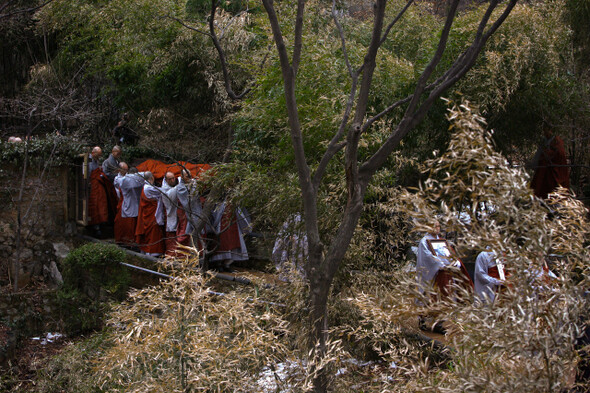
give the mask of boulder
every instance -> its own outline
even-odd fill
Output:
[[[63,278],[59,270],[55,261],[51,261],[49,268],[47,265],[43,266],[43,273],[46,279],[50,282],[56,285],[61,285],[63,282]]]

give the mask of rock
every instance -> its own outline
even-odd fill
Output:
[[[64,231],[64,235],[67,236],[72,236],[76,234],[77,230],[76,223],[74,222],[67,222],[65,225]]]
[[[21,262],[31,260],[33,257],[33,252],[31,249],[25,248],[26,249],[22,249],[20,253],[19,258]],[[13,258],[16,258],[17,255],[16,250],[13,254]]]
[[[44,275],[48,280],[57,285],[61,285],[63,282],[63,278],[61,274],[58,269],[57,264],[53,260],[48,267],[43,265],[43,271]]]
[[[64,243],[53,243],[53,247],[55,252],[55,255],[61,260],[65,259],[69,253],[70,252],[70,248]]]
[[[54,253],[54,248],[52,243],[48,241],[40,241],[34,245],[33,249],[41,255],[50,255]]]
[[[32,262],[28,264],[27,263],[27,268],[26,270],[30,272],[31,276],[38,276],[42,274],[44,265],[40,260],[37,259]]]

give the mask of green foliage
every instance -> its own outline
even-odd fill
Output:
[[[15,165],[22,165],[24,161],[25,149],[28,151],[28,160],[38,165],[43,165],[48,162],[53,166],[68,165],[86,149],[81,142],[73,138],[53,135],[49,135],[44,137],[33,137],[31,140],[20,143],[9,143],[5,141],[0,141],[0,161],[4,163],[11,163]]]
[[[581,65],[583,65],[587,70],[590,65],[589,55],[590,53],[590,44],[587,39],[590,35],[590,1],[586,0],[568,0],[565,2],[566,14],[566,19],[569,23],[573,31],[573,36],[575,48],[576,56]]]
[[[174,107],[177,112],[193,117],[196,113],[207,115],[227,106],[227,98],[221,81],[221,75],[217,67],[216,57],[208,37],[184,27],[172,18],[185,19],[185,1],[175,0],[162,1],[146,0],[138,1],[118,0],[109,2],[80,1],[63,1],[50,4],[40,12],[40,26],[60,34],[62,46],[57,62],[64,70],[75,70],[83,64],[87,75],[101,75],[111,81],[115,88],[113,92],[116,104],[121,107],[133,108],[136,112],[145,111],[160,107]],[[224,34],[222,43],[230,56],[235,57],[236,53],[232,47],[235,42],[249,40],[248,35],[235,34],[242,25],[237,23]],[[206,20],[194,20],[194,28],[207,31]],[[240,66],[234,72],[239,80]],[[219,20],[223,23],[224,16],[220,15]],[[188,3],[186,8],[190,8],[192,3]]]
[[[63,262],[63,274],[64,283],[58,294],[60,302],[61,316],[65,332],[72,335],[93,331],[102,328],[104,315],[108,308],[107,300],[116,299],[121,300],[126,296],[129,282],[129,275],[126,269],[120,263],[125,261],[125,252],[113,244],[89,243],[71,251]]]
[[[102,303],[96,299],[92,299],[83,291],[76,289],[70,289],[62,288],[57,294],[59,304],[60,316],[60,322],[62,326],[62,331],[69,336],[75,336],[101,330],[104,324],[104,315],[108,308],[107,303]]]
[[[117,298],[125,297],[128,286],[129,278],[127,270],[121,264],[126,259],[125,252],[115,245],[96,243],[88,243],[70,252],[63,262],[63,277],[64,281],[63,288],[67,291],[75,290],[85,294],[94,299],[100,298],[104,293]]]

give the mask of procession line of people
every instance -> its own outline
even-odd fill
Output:
[[[244,236],[252,230],[248,214],[243,208],[233,206],[226,201],[218,203],[209,217],[203,217],[203,205],[205,198],[198,193],[196,180],[186,168],[182,169],[178,177],[172,172],[166,172],[161,185],[157,185],[155,175],[149,171],[140,172],[121,161],[122,149],[115,145],[110,156],[100,166],[99,161],[102,154],[100,147],[94,147],[89,157],[90,186],[89,201],[89,224],[95,235],[101,236],[101,228],[110,222],[114,224],[114,235],[116,243],[132,247],[138,247],[141,252],[153,256],[176,256],[180,245],[190,246],[192,240],[202,256],[205,252],[212,253],[208,261],[218,264],[221,269],[228,271],[234,261],[243,261],[249,258]],[[206,221],[203,230],[196,234],[194,228],[197,222],[202,219]]]

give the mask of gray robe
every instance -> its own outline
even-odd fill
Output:
[[[121,208],[121,217],[125,218],[138,216],[139,203],[141,196],[141,194],[145,181],[143,177],[143,173],[138,173],[134,174],[128,174],[124,176],[118,175],[115,179],[115,186],[118,186],[124,199]]]
[[[164,179],[161,189],[163,194],[162,197],[162,203],[164,207],[166,218],[166,232],[176,232],[178,222],[177,217],[178,198],[177,197],[177,187],[171,187]]]
[[[111,153],[108,158],[103,162],[102,167],[103,171],[107,177],[111,182],[113,182],[117,174],[119,167],[120,160],[117,160]]]
[[[196,188],[196,184],[194,180],[187,184],[180,178],[179,183],[176,187],[176,195],[181,207],[185,210],[187,218],[186,234],[192,234],[194,230],[191,220],[196,223],[202,215],[202,208],[199,194]]]

